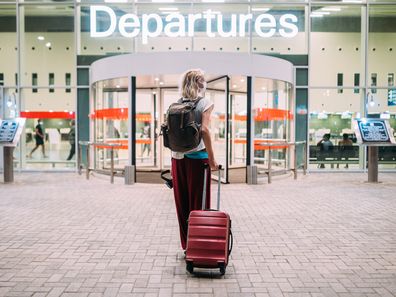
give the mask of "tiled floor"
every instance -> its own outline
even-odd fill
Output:
[[[231,213],[235,243],[227,273],[223,278],[216,273],[202,271],[197,277],[186,274],[182,251],[179,247],[177,223],[172,192],[162,185],[137,184],[126,187],[118,178],[112,186],[108,177],[94,176],[88,181],[74,173],[45,174],[41,173],[16,174],[14,184],[0,184],[0,296],[92,296],[215,296],[396,296],[396,174],[380,174],[381,184],[367,184],[365,174],[340,173],[330,174],[319,173],[302,176],[296,181],[289,177],[278,177],[270,184],[251,186],[241,184],[225,185],[222,189],[222,209]]]

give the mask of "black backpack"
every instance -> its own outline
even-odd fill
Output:
[[[184,100],[182,99],[177,102],[170,105],[166,115],[166,122],[161,125],[161,133],[163,136],[163,140],[164,146],[176,152],[184,152],[189,151],[197,147],[201,141],[201,128],[202,114],[197,113],[196,108],[197,104],[203,98],[199,98],[195,100]]]

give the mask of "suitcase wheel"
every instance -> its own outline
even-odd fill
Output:
[[[194,266],[193,268],[193,263],[191,262],[187,262],[186,265],[186,270],[190,273],[192,274],[193,272]]]
[[[220,274],[223,275],[225,274],[226,270],[225,264],[224,263],[220,263],[222,264],[219,264]]]

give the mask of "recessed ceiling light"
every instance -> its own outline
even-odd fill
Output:
[[[41,41],[45,40],[44,36],[38,36],[37,39]]]
[[[161,82],[158,83],[161,85],[163,85],[165,83],[161,81]]]
[[[153,80],[158,81],[159,81],[159,78],[157,77]]]
[[[255,7],[250,10],[255,11],[266,12],[270,10],[270,8],[263,8]]]
[[[174,0],[152,0],[153,3],[170,3],[174,2]]]
[[[120,88],[120,85],[116,85],[116,88]]]
[[[239,81],[244,82],[245,80],[243,78]]]
[[[312,14],[317,15],[315,14],[322,15],[328,15],[331,13],[328,11],[313,11]]]
[[[325,7],[320,10],[327,11],[332,11],[336,12],[337,11],[341,11],[341,8],[337,7]]]
[[[178,8],[176,7],[162,7],[158,8],[160,11],[178,11]]]
[[[51,43],[49,42],[47,42],[46,45],[46,47],[51,47]]]

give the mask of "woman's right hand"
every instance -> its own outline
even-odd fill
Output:
[[[219,166],[217,162],[216,163],[215,159],[209,159],[209,163],[211,170],[218,170]]]

